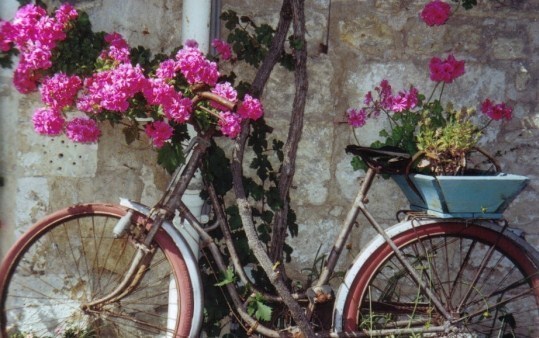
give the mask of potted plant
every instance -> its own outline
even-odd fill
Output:
[[[527,181],[526,177],[501,173],[495,159],[477,146],[486,128],[496,123],[501,123],[512,118],[512,109],[503,102],[497,103],[488,98],[481,103],[479,109],[464,107],[457,108],[451,103],[443,104],[441,99],[444,87],[465,73],[465,62],[457,60],[452,54],[445,59],[433,57],[429,63],[430,79],[437,83],[428,98],[411,85],[409,89],[395,93],[387,80],[383,80],[375,90],[366,94],[364,100],[364,106],[360,108],[351,108],[347,110],[348,121],[353,127],[361,128],[368,124],[369,119],[387,118],[389,128],[380,131],[381,141],[374,142],[371,146],[377,148],[388,146],[401,148],[411,155],[410,165],[405,175],[395,175],[393,178],[409,199],[412,209],[422,210],[440,217],[464,217],[499,218],[507,206],[524,187]],[[363,165],[358,157],[352,161],[356,170]]]

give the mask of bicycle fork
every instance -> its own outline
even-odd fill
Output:
[[[111,292],[105,296],[101,298],[82,305],[82,310],[86,312],[93,312],[102,310],[103,306],[114,303],[128,295],[135,289],[136,289],[149,267],[155,251],[150,244],[154,236],[151,236],[151,240],[147,240],[143,243],[134,242],[137,248],[133,259],[129,268],[120,284]],[[130,224],[133,213],[131,209],[124,217],[122,217],[115,228],[115,232],[122,225],[126,226]],[[153,223],[150,232],[154,229],[158,230],[165,220],[162,216],[156,218]],[[119,234],[115,233],[115,237]]]

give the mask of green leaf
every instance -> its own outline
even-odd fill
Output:
[[[253,297],[251,297],[247,307],[247,311],[249,315],[254,316],[256,320],[269,321],[271,318],[272,312],[272,308],[264,304],[262,296],[259,294],[257,294]]]
[[[228,267],[224,274],[223,279],[221,282],[214,284],[216,286],[223,286],[229,284],[234,283],[235,279],[235,275],[232,267]]]
[[[126,127],[122,129],[122,131],[124,134],[126,142],[129,145],[135,141],[139,138],[139,133],[138,126],[136,125],[132,125],[130,126],[126,126]]]
[[[358,156],[354,156],[351,161],[351,163],[353,170],[357,171],[358,170],[366,170],[367,168],[367,166],[362,159]]]
[[[165,143],[158,151],[158,156],[157,161],[159,165],[166,169],[168,173],[172,174],[178,166],[180,166],[185,160],[181,143],[180,144],[174,143]]]

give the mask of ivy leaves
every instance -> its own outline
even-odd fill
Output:
[[[252,19],[246,16],[238,16],[236,12],[231,9],[221,14],[220,18],[225,22],[225,26],[230,32],[227,39],[237,57],[237,61],[244,61],[254,67],[258,68],[270,48],[275,31],[270,25],[266,24],[257,25]],[[284,52],[280,57],[279,63],[288,70],[294,70],[294,62],[292,54]],[[297,45],[290,39],[293,50]]]

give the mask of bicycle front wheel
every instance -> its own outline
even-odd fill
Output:
[[[183,257],[166,232],[160,229],[155,238],[154,253],[147,271],[135,289],[119,300],[90,309],[84,305],[93,300],[100,299],[115,289],[128,269],[136,250],[134,238],[149,225],[147,217],[136,213],[131,219],[132,225],[128,234],[120,238],[113,238],[112,229],[126,211],[120,207],[100,204],[74,206],[57,212],[36,224],[20,238],[8,253],[0,269],[1,280],[0,319],[2,337],[187,337],[190,331],[193,308],[193,293],[188,271]]]
[[[451,318],[451,331],[442,325],[448,322],[420,288],[398,259],[387,243],[382,244],[369,257],[359,270],[351,284],[343,313],[344,331],[368,331],[371,336],[379,335],[405,337],[432,331],[431,336],[448,337],[505,337],[534,338],[539,337],[539,280],[537,259],[528,247],[524,247],[513,239],[499,233],[499,229],[478,224],[448,221],[414,226],[392,238],[427,287],[436,295]],[[436,326],[439,330],[430,330]]]

